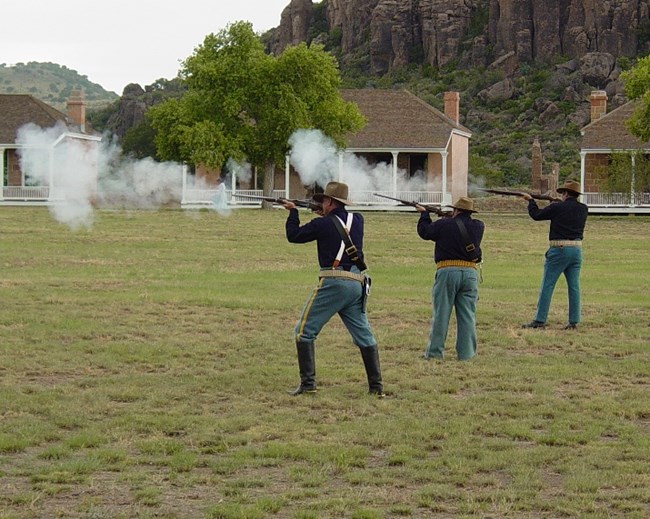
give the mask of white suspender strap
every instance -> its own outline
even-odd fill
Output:
[[[348,234],[349,235],[351,228],[353,217],[353,213],[348,213],[347,220],[345,223],[337,216],[335,216],[341,223]],[[334,270],[340,263],[343,253],[345,249],[345,244],[342,239],[340,247],[334,262],[333,263]]]

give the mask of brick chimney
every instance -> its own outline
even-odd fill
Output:
[[[591,122],[596,121],[607,113],[607,101],[608,97],[605,91],[598,90],[592,92],[590,96],[591,112]]]
[[[79,127],[81,132],[85,132],[86,116],[86,106],[83,91],[73,89],[67,102],[67,114],[70,123]]]
[[[458,124],[459,122],[459,108],[460,96],[459,92],[444,92],[444,114]]]

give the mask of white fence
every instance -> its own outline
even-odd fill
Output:
[[[409,201],[414,201],[425,204],[442,205],[443,195],[440,191],[385,191],[352,191],[348,197],[353,204],[359,206],[384,208],[399,205],[399,202],[376,196],[378,194]],[[650,208],[650,192],[632,193],[583,193],[581,200],[590,207],[599,208],[629,208],[633,207]],[[2,186],[0,191],[1,199],[6,201],[43,202],[49,200],[50,190],[48,186]],[[182,201],[182,205],[211,205],[213,197],[217,194],[217,189],[202,189],[186,188]],[[234,207],[257,207],[261,205],[261,201],[237,196],[239,194],[249,196],[263,196],[263,190],[226,190],[227,199],[229,204]],[[286,197],[285,190],[274,190],[272,194],[273,198]],[[449,203],[448,193],[446,203]]]
[[[590,207],[623,207],[646,206],[650,206],[650,193],[646,192],[639,193],[584,193],[582,196],[582,201]]]
[[[49,197],[49,187],[45,186],[2,186],[2,198],[6,200],[37,201],[46,201]]]

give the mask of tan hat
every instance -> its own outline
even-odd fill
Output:
[[[579,183],[575,181],[569,180],[570,181],[566,181],[564,185],[556,190],[558,193],[569,192],[570,192],[576,195],[581,195],[580,189],[580,185]]]
[[[471,198],[465,197],[460,197],[455,203],[449,206],[456,209],[473,213],[478,212],[474,208],[474,202]]]
[[[348,194],[348,185],[344,183],[332,181],[328,183],[325,189],[324,193],[317,193],[313,195],[313,199],[317,202],[322,203],[324,197],[328,197],[338,201],[343,204],[348,205],[352,203],[347,200]]]

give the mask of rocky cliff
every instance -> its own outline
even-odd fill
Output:
[[[425,63],[437,68],[455,62],[465,66],[488,66],[495,61],[503,67],[511,67],[528,62],[550,61],[557,57],[581,58],[586,54],[595,52],[621,56],[631,56],[650,51],[650,0],[339,0],[327,0],[315,5],[311,0],[292,0],[282,13],[280,26],[273,31],[271,50],[277,53],[288,45],[320,37],[313,32],[318,21],[314,15],[323,13],[328,33],[340,33],[340,55],[344,56],[356,53],[368,53],[370,73],[380,75],[410,63]]]

